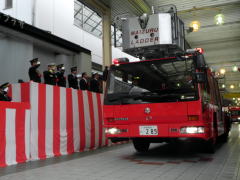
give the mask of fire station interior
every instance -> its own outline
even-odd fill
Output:
[[[240,180],[240,30],[240,0],[34,0],[0,0],[0,150],[0,180],[134,180]],[[38,82],[31,78],[29,73],[32,66],[42,82]],[[55,77],[53,84],[47,83],[44,71],[51,73],[50,78]],[[71,74],[76,80],[77,87],[71,85],[69,78]],[[60,85],[59,72],[62,76],[65,85]],[[84,90],[82,82],[87,83]],[[35,66],[32,62],[37,59]]]

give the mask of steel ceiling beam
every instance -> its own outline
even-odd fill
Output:
[[[184,10],[178,11],[178,14],[182,14],[189,13],[196,11],[207,10],[218,10],[216,11],[222,10],[222,7],[232,5],[240,5],[240,1],[235,1],[237,2],[230,2],[218,4],[217,5],[205,6],[199,7],[199,8],[194,6],[193,8]]]
[[[85,23],[95,14],[94,10],[86,19],[84,22]]]
[[[84,6],[81,6],[78,11],[74,14],[74,18],[82,11],[83,7]]]
[[[140,14],[146,13],[150,13],[151,12],[151,8],[150,7],[146,2],[147,1],[141,0],[128,0],[128,1],[132,6],[133,8],[137,10]]]

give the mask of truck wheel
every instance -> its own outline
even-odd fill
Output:
[[[148,151],[149,149],[150,143],[143,139],[133,139],[133,143],[134,147],[135,148],[137,152],[143,153]]]
[[[205,147],[206,153],[214,154],[215,152],[215,141],[212,139],[209,140],[205,142]]]
[[[220,138],[221,142],[226,143],[228,140],[228,133],[224,133]]]

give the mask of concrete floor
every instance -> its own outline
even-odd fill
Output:
[[[204,153],[201,145],[185,144],[176,147],[166,144],[152,144],[150,152],[143,154],[137,154],[131,144],[132,143],[98,150],[94,152],[80,153],[76,153],[73,155],[50,159],[42,161],[38,161],[0,169],[0,180],[119,180],[117,179],[131,180],[135,179],[138,180],[194,180],[228,180],[232,179],[236,180],[240,180],[240,124],[233,124],[231,134],[228,142],[224,144],[218,144],[216,153],[212,155]]]

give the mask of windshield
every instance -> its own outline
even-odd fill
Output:
[[[197,96],[197,90],[196,86],[193,82],[192,74],[194,70],[193,60],[178,60],[165,60],[145,61],[134,63],[122,64],[111,67],[107,84],[107,93],[105,97],[105,104],[129,104],[152,103],[166,102],[187,101],[196,100]]]
[[[232,112],[231,110],[231,115],[234,116],[240,116],[240,111],[238,110],[233,110]]]

